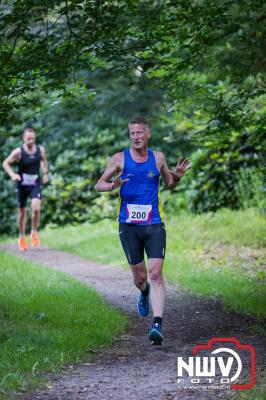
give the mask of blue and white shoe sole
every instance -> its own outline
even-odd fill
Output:
[[[149,338],[151,341],[153,345],[162,345],[162,343],[164,339],[162,334],[156,329],[152,329],[149,334]]]

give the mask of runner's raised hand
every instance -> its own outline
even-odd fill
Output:
[[[190,162],[187,158],[179,158],[177,161],[175,169],[172,171],[170,171],[171,175],[173,176],[174,180],[178,181],[191,167]]]

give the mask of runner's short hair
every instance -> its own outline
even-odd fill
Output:
[[[24,137],[26,132],[31,132],[35,134],[36,134],[35,129],[34,129],[29,126],[30,127],[25,128],[23,132],[23,135],[22,136]]]
[[[26,127],[23,131],[23,136],[24,136],[26,132],[32,132],[36,134],[36,132],[34,128],[30,127]]]
[[[128,125],[137,124],[143,124],[146,128],[150,128],[148,121],[146,119],[142,117],[138,117],[131,119],[128,123]]]

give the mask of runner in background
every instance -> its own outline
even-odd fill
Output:
[[[19,249],[23,251],[29,250],[25,235],[27,219],[27,200],[29,196],[31,199],[32,212],[31,221],[31,234],[30,232],[31,243],[33,247],[37,247],[40,245],[40,241],[38,237],[37,230],[40,218],[41,206],[41,189],[40,166],[43,172],[42,183],[47,184],[49,180],[48,173],[48,163],[45,154],[45,149],[41,146],[35,144],[36,137],[35,130],[31,128],[26,128],[23,133],[23,144],[19,147],[12,151],[10,155],[5,159],[2,165],[12,181],[16,183],[16,188],[18,204]],[[18,173],[13,171],[12,164],[18,163]]]

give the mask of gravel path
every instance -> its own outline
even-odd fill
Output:
[[[117,339],[114,345],[110,348],[97,350],[95,360],[91,363],[77,365],[73,368],[66,368],[60,375],[49,377],[49,384],[37,391],[17,396],[22,400],[104,400],[108,399],[119,400],[148,400],[156,398],[156,400],[203,400],[228,399],[237,394],[237,390],[221,390],[185,389],[177,384],[177,356],[187,357],[192,355],[192,347],[198,344],[206,344],[212,337],[235,337],[242,343],[250,344],[255,347],[257,356],[257,379],[259,383],[261,372],[266,366],[266,344],[264,338],[253,333],[250,327],[256,321],[244,315],[225,310],[219,302],[214,300],[207,300],[184,291],[178,287],[167,284],[167,294],[164,324],[165,343],[161,346],[152,346],[148,339],[147,333],[152,320],[151,316],[143,318],[137,315],[136,310],[137,291],[132,283],[131,272],[118,267],[113,267],[97,264],[67,253],[43,247],[23,253],[18,251],[15,245],[3,244],[0,249],[9,251],[13,254],[57,270],[63,271],[95,288],[114,306],[120,309],[128,315],[132,323],[126,334]]]

